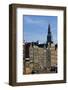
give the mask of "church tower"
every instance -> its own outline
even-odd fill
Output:
[[[51,30],[50,23],[48,26],[48,31],[47,40],[47,44],[50,43],[50,44],[54,42],[52,42]]]

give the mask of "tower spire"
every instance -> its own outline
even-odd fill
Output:
[[[48,33],[51,33],[50,28],[50,23],[48,26]]]
[[[47,44],[49,43],[53,43],[52,42],[51,30],[50,24],[48,24],[48,29],[47,40]]]

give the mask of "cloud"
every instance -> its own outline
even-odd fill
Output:
[[[24,19],[26,23],[31,24],[40,25],[41,26],[49,24],[48,23],[48,21],[47,20],[43,20],[31,18],[29,17],[25,17]]]

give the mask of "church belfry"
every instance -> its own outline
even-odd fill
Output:
[[[52,42],[51,30],[50,24],[48,25],[48,29],[47,40],[47,44],[49,43],[53,43]]]

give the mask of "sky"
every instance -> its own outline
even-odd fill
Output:
[[[24,38],[25,42],[34,42],[39,41],[39,43],[46,43],[47,39],[48,28],[48,24],[50,24],[52,37],[52,41],[55,43],[57,43],[57,16],[44,16],[30,15],[24,15],[23,18],[24,32]]]

